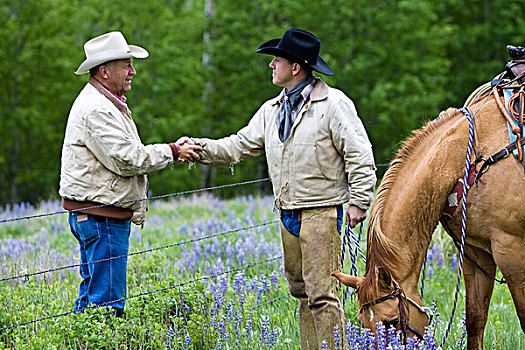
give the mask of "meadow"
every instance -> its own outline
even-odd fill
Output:
[[[69,231],[67,215],[61,214],[0,224],[0,349],[300,349],[298,318],[296,301],[289,295],[283,271],[278,216],[272,211],[273,201],[271,197],[242,196],[231,200],[222,200],[210,193],[150,201],[148,217],[144,227],[132,226],[128,264],[128,298],[124,318],[116,318],[101,309],[90,309],[83,313],[71,313],[79,282],[77,243]],[[442,341],[451,314],[457,275],[457,254],[449,238],[438,228],[428,251],[424,283],[424,303],[434,309],[435,315],[422,343],[411,341],[403,348],[399,336],[391,332],[392,343],[388,345],[382,335],[376,342],[369,333],[357,325],[357,303],[354,295],[348,290],[345,306],[348,322],[345,330],[334,330],[334,335],[340,342],[344,331],[350,349],[435,349]],[[485,349],[525,349],[525,337],[521,330],[507,286],[495,285],[485,337]],[[26,204],[4,207],[0,212],[0,220],[62,211],[59,201],[46,201],[35,208]],[[462,284],[457,310],[444,349],[465,349],[464,306],[464,289]],[[364,272],[363,259],[359,255],[356,259],[359,274]],[[349,273],[352,259],[346,254],[344,272]],[[361,248],[366,248],[366,237],[362,237]],[[382,329],[381,334],[390,332]]]

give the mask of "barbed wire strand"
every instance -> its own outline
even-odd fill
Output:
[[[160,199],[171,197],[197,193],[214,190],[225,188],[257,183],[269,181],[269,178],[264,178],[262,179],[254,180],[231,184],[222,185],[211,187],[194,190],[191,190],[168,194],[133,200],[118,202],[111,204],[103,204],[79,209],[70,211],[66,210],[57,211],[49,213],[38,214],[14,218],[0,220],[0,224],[19,221],[45,217],[68,213],[75,212],[82,212],[88,210],[101,208],[109,206],[121,205],[145,201]]]
[[[275,221],[244,227],[211,235],[201,237],[168,245],[152,248],[145,250],[131,253],[114,257],[107,258],[89,262],[85,263],[74,264],[56,268],[30,273],[18,275],[0,279],[0,283],[1,282],[24,278],[28,278],[34,276],[47,273],[59,271],[72,268],[77,267],[113,260],[160,250],[182,245],[184,244],[193,243],[207,239],[225,235],[232,233],[243,231],[255,228],[277,223],[279,221],[275,220]]]
[[[282,295],[282,296],[272,299],[264,303],[262,303],[248,309],[248,311],[251,311],[259,308],[272,303],[279,300],[283,299],[287,297],[287,295]]]
[[[113,303],[119,302],[135,298],[154,294],[176,288],[189,284],[201,281],[215,278],[219,276],[245,270],[252,267],[280,259],[284,256],[280,255],[275,257],[266,259],[237,268],[226,271],[224,271],[207,276],[205,276],[171,286],[147,292],[137,294],[111,301],[94,306],[91,306],[80,309],[40,318],[1,328],[0,327],[0,332],[39,322],[64,316],[75,313],[79,313],[88,310],[108,306]]]

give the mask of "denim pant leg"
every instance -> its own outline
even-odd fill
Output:
[[[81,266],[80,272],[83,279],[79,288],[79,294],[75,303],[75,309],[78,310],[91,304],[96,305],[103,304],[120,310],[124,309],[125,301],[121,299],[126,297],[126,291],[127,257],[129,245],[130,222],[108,218],[100,220],[93,216],[84,214],[70,213],[70,227],[80,246],[81,263],[87,262],[89,264]],[[91,262],[120,256],[124,257],[96,263]]]

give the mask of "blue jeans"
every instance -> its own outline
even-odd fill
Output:
[[[300,232],[301,228],[301,222],[300,215],[302,210],[309,209],[305,208],[304,209],[288,210],[281,210],[281,221],[287,231],[297,237],[299,237]],[[337,212],[337,227],[339,234],[341,231],[343,220],[343,205],[341,204],[336,206]]]
[[[125,304],[125,300],[118,300],[127,297],[127,256],[129,248],[130,221],[106,218],[80,213],[69,213],[69,222],[71,230],[80,245],[80,262],[85,265],[80,265],[80,274],[82,278],[79,288],[79,294],[75,301],[74,310],[81,310],[91,305],[104,305],[114,309],[117,315],[122,314]],[[96,263],[91,262],[118,256],[124,257]]]

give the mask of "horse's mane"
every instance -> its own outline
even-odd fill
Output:
[[[458,110],[453,107],[441,112],[437,118],[428,122],[425,126],[417,130],[413,131],[411,136],[401,143],[401,147],[392,161],[381,182],[371,209],[370,217],[367,236],[367,254],[366,275],[359,287],[360,299],[366,302],[371,300],[374,293],[377,293],[377,285],[376,276],[378,267],[386,267],[389,271],[394,279],[398,279],[397,273],[401,259],[402,258],[395,247],[395,242],[391,241],[383,232],[381,225],[381,219],[383,215],[388,197],[389,191],[396,180],[399,173],[414,150],[418,148],[423,140],[436,129],[457,115]]]

